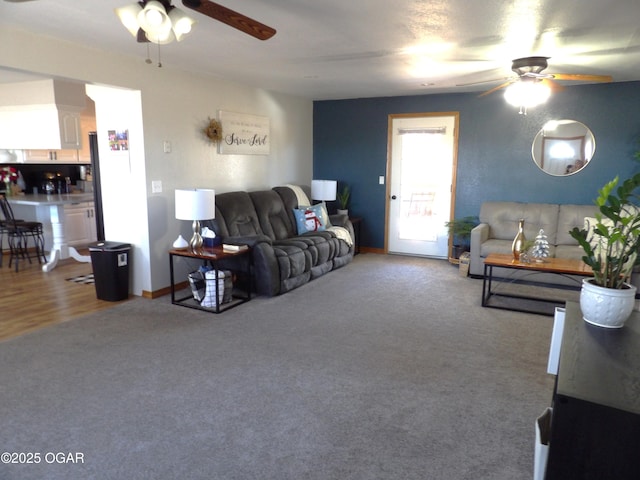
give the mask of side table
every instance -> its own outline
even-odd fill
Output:
[[[177,305],[218,314],[235,307],[250,300],[253,287],[251,272],[250,252],[249,248],[234,252],[224,251],[222,247],[204,248],[193,251],[189,248],[169,250],[171,293],[171,303]],[[234,286],[231,302],[226,303],[216,302],[216,307],[204,307],[194,298],[190,286],[187,284],[188,295],[177,298],[177,290],[174,273],[174,262],[177,257],[193,263],[204,263],[210,265],[216,273],[215,278],[215,298],[219,300],[218,290],[219,286],[218,279],[218,273],[222,267],[220,262],[237,259],[238,268],[224,268],[232,271],[233,275],[244,277],[246,289],[241,295]],[[186,290],[182,287],[179,291]],[[240,267],[246,264],[246,268]],[[193,269],[198,269],[195,265]]]

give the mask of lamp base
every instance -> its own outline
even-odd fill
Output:
[[[194,220],[192,225],[193,229],[193,235],[190,240],[189,245],[191,250],[193,251],[201,249],[203,244],[203,240],[200,234],[200,223],[198,220]]]

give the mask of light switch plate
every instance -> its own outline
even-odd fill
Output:
[[[162,182],[158,180],[156,181],[152,181],[151,185],[152,187],[152,193],[162,193]]]
[[[166,139],[163,143],[163,149],[164,153],[171,153],[171,142],[167,140]]]
[[[385,183],[385,177],[383,176],[379,176],[379,185],[384,185]]]

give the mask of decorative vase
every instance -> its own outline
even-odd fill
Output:
[[[583,279],[580,297],[580,305],[582,312],[584,321],[597,326],[608,328],[622,328],[629,317],[633,309],[635,302],[636,286],[625,283],[625,288],[619,289],[607,288],[593,284],[593,278]]]
[[[512,246],[512,252],[514,260],[519,260],[521,253],[524,249],[526,238],[524,234],[524,219],[520,219],[519,222],[518,231],[513,241]]]

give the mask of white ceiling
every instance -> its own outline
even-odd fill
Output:
[[[160,47],[163,67],[183,69],[316,100],[455,92],[482,91],[498,85],[511,76],[511,59],[534,55],[551,57],[546,73],[612,74],[614,81],[640,80],[640,2],[635,0],[220,0],[219,3],[275,28],[278,33],[268,41],[260,41],[189,9],[183,9],[198,22],[183,41]],[[114,15],[114,8],[129,4],[134,0],[36,0],[19,3],[0,0],[0,29],[3,24],[139,58],[142,64],[148,56],[146,44],[137,43]],[[146,68],[157,68],[157,45],[151,45],[152,63]],[[471,87],[457,85],[484,81]],[[181,7],[181,0],[173,0],[174,5]]]

